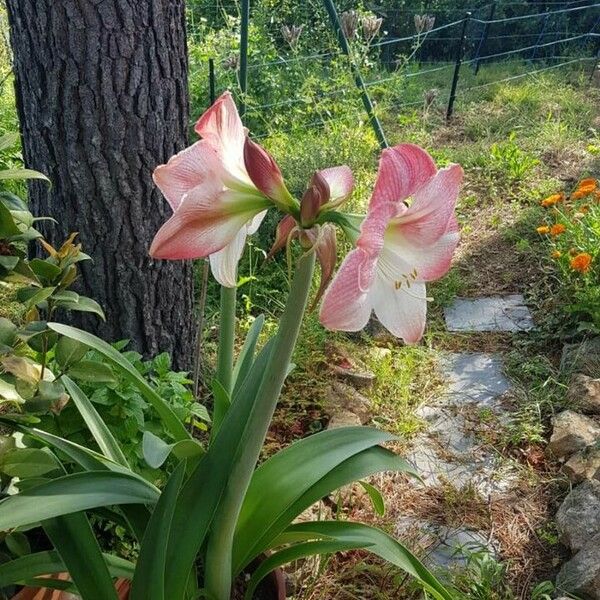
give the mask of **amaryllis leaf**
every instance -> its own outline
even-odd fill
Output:
[[[0,530],[6,530],[35,523],[59,516],[98,507],[125,504],[153,504],[158,500],[159,492],[153,485],[133,475],[106,471],[92,471],[62,476],[17,494],[7,497],[0,501]]]
[[[62,380],[67,390],[96,442],[105,456],[115,462],[125,467],[129,466],[126,458],[118,443],[105,423],[91,402],[80,388],[67,376],[63,376]],[[82,361],[77,364],[80,365],[85,361]]]

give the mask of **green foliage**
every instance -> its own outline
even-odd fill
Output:
[[[529,155],[519,148],[515,140],[517,135],[512,131],[507,140],[502,143],[495,143],[490,147],[491,166],[497,177],[505,177],[511,181],[519,181],[525,177],[533,168],[539,164],[539,160]]]
[[[560,291],[571,326],[577,332],[600,333],[600,192],[597,180],[590,178],[582,182],[569,194],[561,193],[552,195],[542,201],[546,214],[541,217],[538,231],[547,242],[548,252],[563,284]]]

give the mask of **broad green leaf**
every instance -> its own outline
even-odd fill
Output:
[[[359,481],[360,484],[369,496],[374,509],[378,516],[384,516],[385,512],[385,503],[382,495],[377,488],[365,481]]]
[[[165,542],[169,537],[171,524],[178,494],[182,484],[186,466],[184,460],[178,466],[171,476],[155,507],[148,525],[142,542],[130,593],[130,600],[165,600],[164,583],[166,566],[167,546]]]
[[[81,381],[93,383],[116,384],[117,380],[111,368],[102,362],[89,360],[82,360],[72,365],[68,370],[68,375]]]
[[[350,427],[325,431],[296,442],[265,461],[255,472],[247,492],[237,525],[234,546],[234,572],[238,573],[251,559],[270,547],[274,539],[307,507],[342,486],[377,472],[392,470],[414,473],[413,469],[403,458],[377,445],[395,438],[391,434],[371,428],[361,427]]]
[[[0,180],[12,180],[35,179],[40,179],[50,183],[50,181],[47,176],[37,171],[29,169],[5,169],[0,171]]]
[[[21,198],[15,194],[11,192],[5,191],[0,191],[0,203],[5,205],[10,211],[20,211],[27,212],[29,211],[27,203]]]
[[[21,230],[19,229],[10,210],[6,207],[4,203],[0,201],[0,238],[6,239],[21,234]]]
[[[17,326],[8,319],[4,317],[0,317],[0,344],[12,346],[16,338]]]
[[[174,444],[168,444],[154,434],[149,431],[144,431],[143,436],[143,455],[146,462],[150,467],[156,469],[162,466],[173,448]]]
[[[52,283],[52,281],[62,273],[62,269],[56,265],[44,260],[38,258],[34,258],[29,263],[30,268],[39,278],[47,280],[47,283]]]
[[[62,398],[65,392],[64,386],[58,381],[40,381],[38,388],[38,397],[42,400],[46,400],[52,402],[54,402]]]
[[[37,477],[60,468],[60,466],[55,457],[48,450],[31,448],[16,448],[2,456],[0,464],[1,470],[12,477],[17,477],[22,478]]]
[[[62,336],[59,339],[55,347],[55,358],[59,365],[63,369],[81,360],[88,350],[87,346],[77,341],[67,337]]]
[[[106,563],[85,513],[75,513],[48,520],[42,523],[44,530],[59,553],[81,597],[97,600],[117,600],[117,594]]]
[[[80,295],[77,301],[65,300],[61,300],[56,303],[58,307],[68,310],[93,313],[97,315],[103,320],[105,320],[105,314],[100,305],[92,299]]]
[[[5,134],[0,137],[0,152],[10,148],[16,145],[20,137],[19,133],[15,132],[10,132]]]
[[[44,551],[27,555],[0,565],[0,588],[13,584],[20,584],[33,578],[65,571],[65,566],[57,551]],[[112,577],[122,577],[130,579],[133,575],[134,565],[130,562],[115,555],[103,554]]]
[[[247,375],[253,360],[254,354],[258,339],[264,325],[265,317],[261,314],[253,322],[246,336],[244,344],[235,364],[232,377],[234,392],[241,384]]]
[[[16,531],[9,534],[5,537],[4,541],[7,547],[14,555],[19,556],[23,556],[31,553],[31,548],[27,537],[23,532]]]
[[[0,266],[7,271],[12,271],[16,267],[20,260],[19,256],[0,256]]]
[[[99,352],[116,368],[120,371],[125,378],[137,388],[147,401],[151,404],[163,421],[166,427],[176,440],[190,439],[190,435],[184,425],[171,408],[155,391],[146,381],[135,368],[120,352],[104,341],[89,333],[70,326],[57,323],[48,323],[49,327],[60,334],[80,342]]]
[[[158,500],[159,492],[154,486],[132,475],[107,471],[91,471],[63,476],[16,495],[10,496],[0,501],[0,530],[6,530],[35,523],[59,516],[98,507],[125,504],[154,504]]]
[[[195,401],[190,408],[191,413],[200,420],[210,423],[211,419],[207,409],[205,406]]]
[[[204,452],[202,446],[195,440],[183,440],[179,442],[168,444],[160,438],[149,431],[145,431],[143,435],[143,455],[145,460],[150,467],[156,469],[161,467],[171,452],[181,460],[186,459],[194,460],[199,458]]]
[[[34,293],[29,295],[29,296],[24,303],[26,308],[31,308],[34,306],[42,304],[44,302],[52,295],[56,288],[54,287],[46,287],[40,289]],[[18,297],[20,292],[17,292]]]
[[[341,543],[358,544],[354,547],[361,547],[403,570],[417,580],[428,593],[436,600],[455,600],[455,596],[452,591],[443,586],[415,555],[399,542],[382,530],[358,523],[343,521],[319,521],[294,524],[289,527],[287,531],[294,533],[310,532],[311,537],[316,533],[328,540],[334,540]]]
[[[115,462],[127,467],[129,466],[127,460],[118,443],[90,401],[80,388],[67,376],[63,376],[62,380],[67,390],[91,433],[104,455]],[[77,365],[81,365],[84,361],[82,361]]]

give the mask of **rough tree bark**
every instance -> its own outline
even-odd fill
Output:
[[[171,211],[151,180],[154,167],[185,146],[189,120],[184,0],[7,0],[25,164],[48,175],[53,183],[51,190],[37,182],[31,184],[30,201],[35,214],[54,216],[59,224],[45,230],[49,238],[58,244],[72,231],[79,231],[84,250],[93,257],[94,263],[84,263],[80,290],[98,301],[108,314],[105,325],[86,317],[84,325],[110,340],[129,338],[145,355],[170,350],[178,366],[189,368],[193,337],[191,264],[151,260],[146,253],[155,232]]]

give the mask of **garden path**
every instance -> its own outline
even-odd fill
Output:
[[[408,457],[422,476],[422,481],[414,485],[434,487],[448,482],[458,490],[471,489],[490,501],[494,494],[506,492],[518,479],[517,471],[484,440],[492,428],[511,422],[511,408],[505,398],[512,388],[503,371],[503,358],[500,353],[445,353],[438,367],[446,384],[443,394],[435,400],[418,408],[417,413],[429,426],[415,439]],[[446,329],[451,332],[509,332],[530,331],[534,326],[532,316],[520,294],[484,298],[458,298],[444,311]],[[428,559],[431,564],[446,568],[463,565],[469,554],[483,550],[496,553],[499,548],[493,536],[468,527],[446,527],[411,517],[405,517],[397,524],[398,533],[419,530],[423,537],[423,545],[428,548]]]

